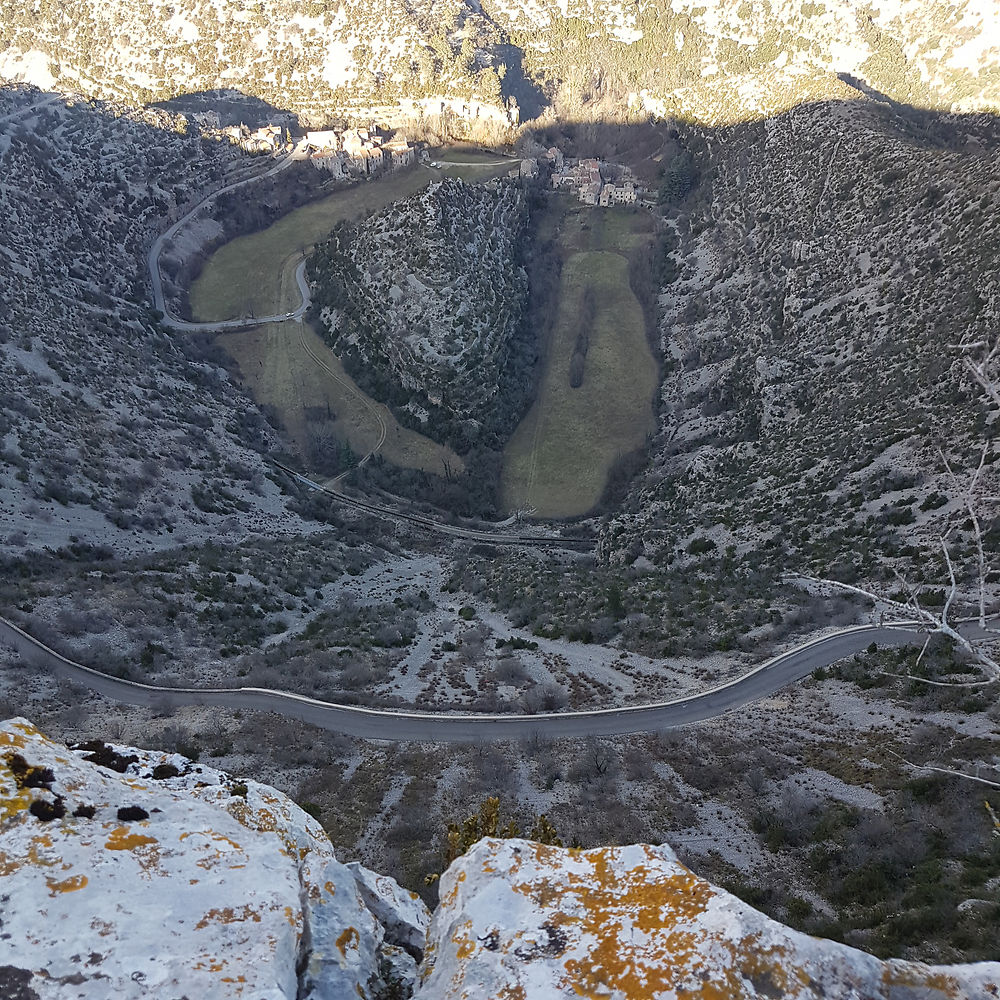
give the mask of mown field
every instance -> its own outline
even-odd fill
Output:
[[[190,292],[191,309],[196,320],[211,321],[242,317],[252,311],[257,315],[277,314],[295,309],[300,300],[294,283],[282,279],[286,271],[292,272],[303,255],[315,242],[326,237],[336,223],[366,216],[425,187],[435,177],[434,172],[422,167],[391,174],[374,182],[358,184],[290,212],[265,230],[237,238],[222,246],[210,257]]]
[[[644,312],[630,285],[628,253],[652,241],[646,213],[578,207],[561,200],[553,205],[551,227],[564,256],[558,299],[558,313],[544,351],[545,361],[537,399],[505,448],[502,481],[504,501],[509,510],[532,506],[538,517],[567,517],[585,514],[598,503],[615,461],[640,447],[654,427],[653,397],[658,381],[658,367],[647,340]]]
[[[331,432],[341,441],[346,440],[356,457],[366,454],[378,444],[384,424],[386,436],[378,453],[397,466],[443,475],[446,463],[451,470],[463,470],[462,460],[450,449],[398,424],[387,408],[366,396],[346,373],[340,362],[310,325],[286,322],[219,336],[218,341],[237,362],[244,381],[258,405],[273,407],[296,450],[305,457],[310,454],[310,437]],[[323,365],[318,364],[306,349],[322,359]]]
[[[218,336],[218,341],[235,362],[256,403],[273,408],[297,451],[307,458],[316,438],[334,436],[359,456],[372,450],[386,431],[379,453],[395,465],[441,474],[446,466],[461,472],[464,463],[451,450],[399,425],[385,407],[368,397],[345,372],[339,360],[308,324],[286,322]],[[292,311],[301,301],[293,273],[304,251],[327,234],[338,221],[364,216],[417,191],[433,178],[432,172],[419,168],[353,187],[291,212],[266,230],[235,239],[218,250],[207,262],[189,297],[195,319],[207,321],[245,315],[251,308],[257,316]]]

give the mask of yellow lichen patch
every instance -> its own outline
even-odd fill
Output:
[[[806,970],[793,964],[794,954],[789,955],[787,947],[779,944],[762,945],[762,934],[758,932],[736,940],[728,939],[719,943],[728,950],[732,958],[731,967],[735,976],[751,983],[756,993],[771,995],[777,993],[781,995],[792,995],[799,989],[808,989],[811,979]]]
[[[15,755],[11,754],[0,759],[0,822],[4,822],[29,809],[34,797],[32,789],[27,787],[21,787],[21,783],[17,780],[10,762]],[[11,745],[10,740],[4,740],[11,735],[5,732],[0,732],[0,746]],[[24,743],[15,743],[14,746],[22,747]]]
[[[286,905],[284,908],[284,912],[289,925],[294,928],[298,923],[296,914],[291,906]]]
[[[214,973],[223,971],[227,963],[224,959],[219,959],[211,958],[206,961],[200,961],[193,966],[196,971],[206,971]]]
[[[33,867],[55,867],[60,861],[56,858],[46,856],[41,852],[50,850],[53,846],[52,838],[46,833],[35,835],[29,846],[23,863]]]
[[[257,923],[261,923],[261,917],[259,913],[247,904],[236,909],[228,907],[209,910],[195,927],[199,930],[214,922],[223,924],[242,923],[250,921]]]
[[[887,965],[883,972],[883,983],[887,990],[895,988],[909,988],[927,990],[931,989],[939,991],[943,998],[953,999],[962,995],[959,985],[953,978],[945,974],[924,971],[903,965]]]
[[[7,746],[22,748],[26,746],[28,739],[45,742],[39,731],[29,723],[22,721],[12,721],[7,723],[8,729],[0,731],[0,747]]]
[[[505,985],[497,996],[496,1000],[526,1000],[527,995],[523,987],[519,984]]]
[[[221,982],[232,984],[246,984],[246,979],[243,975],[239,975],[235,977],[221,977]]]
[[[513,890],[532,899],[542,910],[557,911],[548,918],[555,926],[569,926],[589,943],[586,957],[567,959],[562,987],[581,997],[606,997],[617,992],[625,1000],[645,1000],[652,995],[675,993],[696,966],[701,964],[701,935],[696,921],[715,894],[713,887],[677,863],[667,872],[659,865],[636,864],[623,870],[621,857],[612,849],[584,852],[574,858],[574,868],[558,881],[547,876],[546,869],[561,865],[563,852],[556,848],[535,845],[538,874],[533,880],[512,885]],[[663,859],[647,848],[646,857],[659,863]],[[712,996],[710,985],[702,980],[704,998]],[[689,995],[690,983],[685,983],[685,995]]]
[[[336,888],[335,884],[328,880],[324,885],[325,890],[332,896],[336,894]]]
[[[196,835],[200,835],[205,837],[210,840],[227,844],[235,850],[242,850],[241,845],[225,835],[217,831],[211,830],[204,830],[202,831],[188,831],[181,834],[179,839],[182,843],[189,837]]]
[[[85,887],[88,883],[88,878],[84,875],[78,874],[63,880],[46,879],[46,883],[50,893],[50,896],[54,897],[61,893],[68,893],[77,891]]]
[[[131,832],[128,827],[121,826],[113,830],[104,846],[109,850],[127,850],[131,851],[144,846],[158,843],[157,839],[143,834]]]
[[[358,947],[360,944],[360,935],[355,927],[351,926],[343,931],[337,939],[335,943],[342,956],[346,957],[347,949],[351,947]]]
[[[461,883],[465,881],[467,877],[465,871],[459,871],[456,877],[454,884],[447,894],[442,900],[442,905],[448,907],[453,906],[457,898]]]

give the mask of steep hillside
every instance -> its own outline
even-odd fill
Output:
[[[26,7],[17,0],[2,0],[0,16],[0,79],[23,79],[42,87],[57,86],[140,103],[221,87],[233,87],[293,110],[319,116],[350,100],[379,101],[431,94],[477,95],[486,100],[499,99],[499,81],[488,56],[494,34],[487,20],[459,0],[432,4],[427,0],[415,4],[276,0],[253,4],[205,3],[200,0],[100,4],[82,0],[72,5],[72,17],[64,5],[42,3]]]
[[[253,5],[211,4],[196,0],[137,0],[113,5],[77,0],[68,19],[64,5],[1,0],[0,11],[0,77],[78,89],[96,96],[145,101],[216,87],[237,86],[281,106],[319,118],[347,102],[381,102],[433,94],[472,95],[496,104],[501,92],[517,95],[532,113],[540,95],[563,113],[621,113],[630,101],[654,111],[720,122],[784,108],[805,98],[832,93],[829,83],[842,73],[897,100],[924,106],[970,109],[1000,105],[1000,53],[995,5],[979,0],[943,5],[924,0],[859,5],[848,0],[817,2],[723,0],[617,3],[499,0],[372,4],[358,2],[273,0]]]
[[[630,545],[660,565],[688,557],[693,539],[702,538],[705,552],[730,551],[750,568],[806,568],[852,581],[875,574],[890,578],[893,558],[908,579],[921,581],[927,548],[934,550],[957,514],[959,499],[941,456],[963,472],[978,460],[988,414],[962,365],[956,342],[989,331],[998,278],[996,215],[1000,197],[996,174],[1000,135],[991,117],[908,116],[869,102],[805,106],[763,123],[689,134],[704,180],[689,217],[680,216],[666,266],[662,345],[667,362],[662,392],[661,427],[649,476],[608,530],[608,552]],[[954,537],[955,553],[961,556],[970,540]]]
[[[446,179],[352,227],[340,226],[311,258],[308,274],[316,289],[313,300],[329,342],[344,357],[350,371],[379,398],[391,400],[409,421],[465,450],[479,437],[483,424],[492,432],[513,403],[500,392],[501,379],[509,381],[519,366],[519,328],[528,282],[520,260],[527,213],[521,188],[512,184],[473,185]]]
[[[286,512],[278,488],[267,478],[262,453],[278,442],[273,430],[220,366],[221,356],[205,353],[196,340],[170,337],[158,329],[146,306],[145,254],[156,233],[205,187],[261,169],[261,161],[240,155],[227,144],[200,141],[183,119],[161,112],[66,100],[43,103],[37,91],[0,90],[0,210],[7,222],[0,233],[0,543],[11,555],[28,546],[106,545],[117,551],[146,551],[229,531],[263,527],[301,531],[302,522]]]
[[[974,1],[944,6],[924,0],[896,0],[876,5],[837,0],[816,3],[779,0],[751,3],[740,0],[672,0],[668,3],[604,4],[589,0],[524,4],[514,0],[492,0],[482,5],[524,53],[523,68],[528,76],[541,82],[563,116],[588,105],[609,110],[629,102],[661,114],[686,116],[708,123],[733,121],[781,110],[811,97],[835,93],[837,75],[846,75],[894,99],[920,106],[969,109],[1000,105],[1000,42],[995,5]]]

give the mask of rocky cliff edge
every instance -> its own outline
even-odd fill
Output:
[[[864,952],[792,931],[690,872],[667,847],[636,845],[575,852],[522,840],[482,839],[441,877],[441,901],[432,918],[419,899],[385,876],[337,860],[321,826],[278,791],[251,781],[239,781],[183,757],[103,743],[64,748],[17,718],[0,727],[0,996],[20,1000],[99,1000],[138,997],[328,1000],[413,996],[418,1000],[680,1000],[765,997],[801,1000],[987,1000],[1000,997],[1000,962],[950,966],[879,960]]]

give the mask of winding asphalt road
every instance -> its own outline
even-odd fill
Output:
[[[180,332],[222,332],[228,330],[246,329],[271,323],[301,319],[309,306],[309,289],[304,277],[305,263],[301,261],[296,271],[296,279],[302,299],[300,306],[294,311],[277,315],[212,322],[189,322],[174,316],[169,310],[165,301],[159,262],[164,246],[184,226],[208,204],[221,195],[270,177],[288,168],[292,163],[305,157],[305,142],[303,138],[292,152],[288,153],[270,170],[224,186],[208,194],[154,241],[147,256],[147,263],[152,286],[154,306],[163,316],[161,323],[165,326]]]
[[[920,643],[925,635],[911,623],[853,627],[808,642],[769,660],[739,679],[694,696],[624,708],[525,715],[441,714],[363,708],[325,702],[292,693],[259,688],[168,688],[142,684],[108,676],[61,656],[6,619],[0,618],[0,642],[12,646],[26,663],[50,668],[56,675],[82,685],[113,700],[146,707],[215,706],[227,709],[267,711],[353,737],[397,742],[454,743],[526,739],[538,734],[554,738],[600,737],[652,732],[703,722],[769,696],[825,666],[864,650],[870,643],[896,647]],[[969,625],[969,635],[975,637],[979,629]]]

